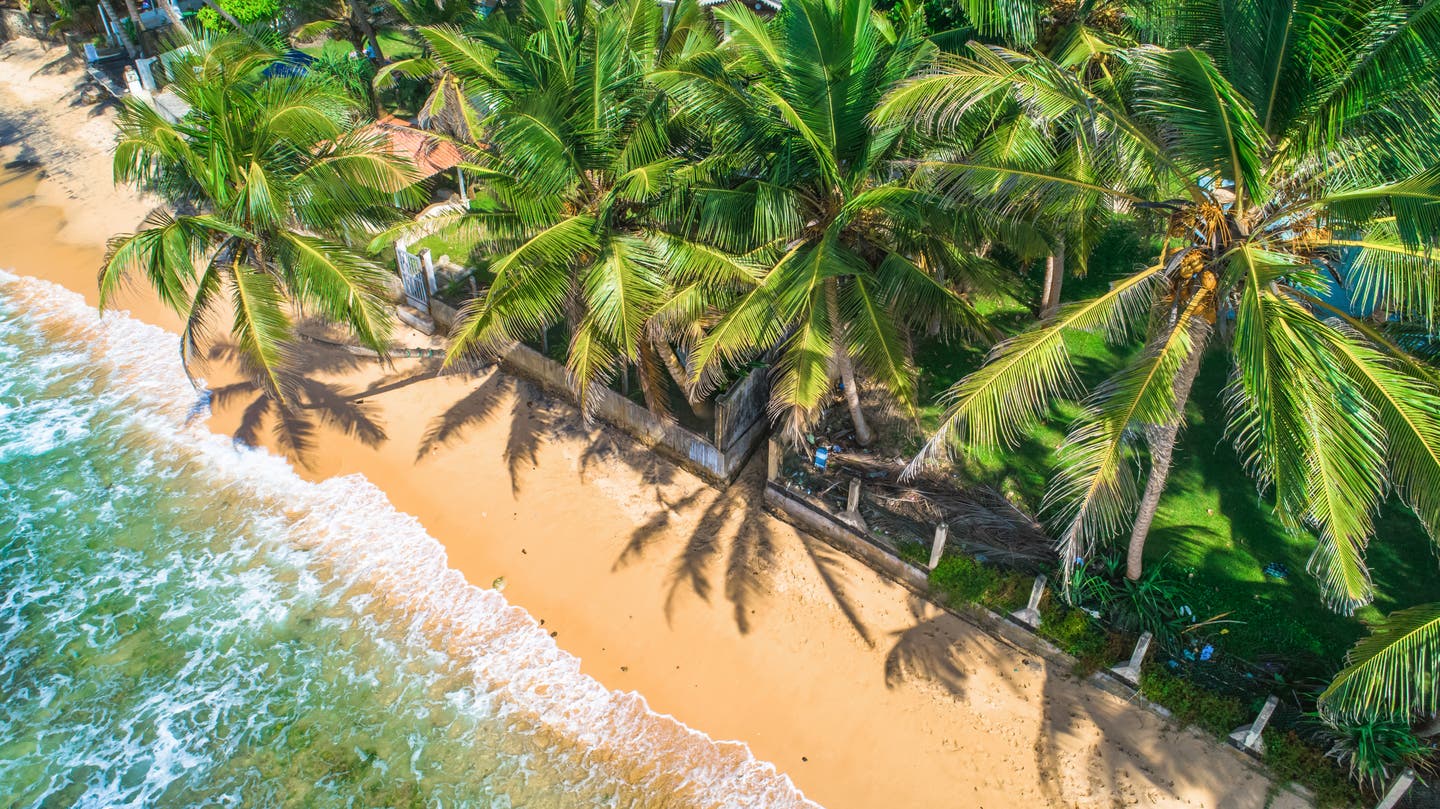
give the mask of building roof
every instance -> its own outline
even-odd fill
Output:
[[[434,134],[414,127],[406,120],[391,115],[386,115],[368,128],[383,135],[388,139],[389,149],[396,156],[413,163],[421,180],[454,167],[464,161],[464,157],[453,143]]]

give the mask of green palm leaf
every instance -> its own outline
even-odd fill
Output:
[[[1356,719],[1377,715],[1407,719],[1413,715],[1430,716],[1440,715],[1440,613],[1440,604],[1427,604],[1393,613],[1372,629],[1371,635],[1357,643],[1348,655],[1346,668],[1339,673],[1318,699],[1322,710],[1334,716]]]

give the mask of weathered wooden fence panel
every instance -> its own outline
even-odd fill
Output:
[[[733,481],[756,446],[764,440],[767,424],[763,418],[750,424],[723,449],[710,441],[670,420],[661,419],[647,409],[608,388],[601,388],[591,393],[590,414],[623,430],[701,477],[723,485]],[[566,367],[522,344],[511,349],[500,362],[508,369],[575,403],[573,382]]]

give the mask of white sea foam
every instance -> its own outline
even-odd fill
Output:
[[[276,552],[308,559],[297,579],[283,582],[289,589],[313,593],[322,587],[311,571],[319,567],[354,586],[348,605],[359,615],[351,628],[372,626],[379,610],[404,623],[415,646],[434,648],[434,670],[455,665],[469,672],[477,686],[414,701],[413,710],[422,715],[439,705],[498,719],[521,736],[546,742],[546,753],[572,757],[599,782],[622,784],[660,806],[731,807],[814,807],[786,777],[739,742],[718,742],[671,717],[651,711],[639,693],[610,691],[580,671],[578,659],[560,649],[528,613],[506,602],[498,592],[476,588],[448,565],[443,547],[412,517],[395,510],[384,493],[358,474],[311,484],[300,478],[285,460],[259,450],[240,448],[200,427],[185,424],[196,399],[178,362],[177,337],[119,313],[100,316],[77,295],[45,282],[0,272],[0,296],[26,310],[28,320],[55,334],[81,335],[102,371],[142,406],[123,413],[161,442],[168,442],[196,459],[186,473],[201,476],[215,491],[283,505],[285,519],[254,528],[256,536],[283,533],[288,544]],[[148,756],[157,790],[197,763],[183,742],[185,732],[161,723],[156,739],[113,739],[107,749],[117,756]],[[74,411],[49,413],[41,435],[7,436],[0,427],[0,453],[41,453],[84,434],[94,409],[72,406]],[[234,620],[265,623],[283,619],[285,599],[275,579],[258,575],[244,584]],[[91,785],[91,803],[140,800],[119,784]],[[420,670],[421,661],[410,666],[420,692],[451,688],[441,676]],[[217,713],[241,711],[224,693],[188,694],[186,700],[204,700]],[[191,561],[152,575],[184,571],[204,587],[212,566]],[[532,745],[505,751],[523,776],[535,751]],[[358,688],[379,686],[375,670],[346,671]],[[425,741],[414,739],[410,766],[413,778]],[[234,672],[240,680],[263,677],[263,672]],[[377,632],[373,643],[390,643]]]

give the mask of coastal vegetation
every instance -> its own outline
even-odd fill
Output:
[[[636,379],[645,405],[665,416],[677,391],[698,415],[715,390],[756,362],[770,366],[770,412],[780,436],[807,459],[826,410],[844,411],[843,441],[856,453],[910,458],[909,473],[991,484],[1047,522],[1059,549],[1048,569],[1065,597],[1046,603],[1039,631],[1095,671],[1123,655],[1133,634],[1148,630],[1177,650],[1168,664],[1147,666],[1139,687],[1182,719],[1224,736],[1251,713],[1252,693],[1197,676],[1235,622],[1267,626],[1277,654],[1307,657],[1290,669],[1250,667],[1301,693],[1317,724],[1266,736],[1277,773],[1308,780],[1325,801],[1349,800],[1312,744],[1318,738],[1367,788],[1434,758],[1440,704],[1440,591],[1433,553],[1440,526],[1440,253],[1440,3],[1403,0],[1297,0],[1281,3],[962,3],[941,20],[920,4],[790,0],[772,20],[736,2],[705,9],[688,0],[664,8],[648,0],[523,0],[481,9],[407,2],[367,33],[349,6],[312,11],[296,32],[354,43],[308,76],[265,77],[278,56],[244,35],[197,46],[191,66],[170,75],[190,111],[176,123],[134,100],[121,111],[115,177],[160,194],[170,206],[115,242],[101,276],[102,295],[138,275],[188,319],[183,350],[195,358],[223,297],[238,346],[262,385],[284,407],[294,316],[310,311],[349,328],[359,342],[383,354],[391,334],[386,269],[374,256],[402,233],[463,244],[474,289],[450,337],[451,362],[558,336],[579,398]],[[362,125],[365,114],[402,109],[464,156],[455,179],[469,195],[453,212],[411,221],[431,189]],[[1029,588],[1025,574],[952,554],[930,574],[934,591],[956,603],[1014,610]],[[382,53],[382,34],[410,43],[407,51]],[[373,86],[336,78],[374,75]]]
[[[239,40],[226,40],[198,51],[174,75],[173,90],[190,108],[183,120],[174,123],[144,102],[127,98],[118,116],[119,136],[114,159],[116,181],[132,183],[163,198],[168,205],[153,211],[136,232],[114,237],[99,278],[102,307],[117,288],[138,274],[152,286],[164,303],[186,318],[181,347],[187,364],[202,357],[214,319],[223,306],[233,315],[229,328],[240,354],[263,388],[281,404],[295,381],[287,364],[288,347],[294,340],[292,307],[315,312],[349,328],[360,343],[383,352],[392,330],[385,269],[361,250],[361,238],[401,216],[400,205],[414,201],[413,169],[392,155],[374,135],[356,127],[356,101],[325,83],[292,78],[266,79],[262,71],[274,58]]]

